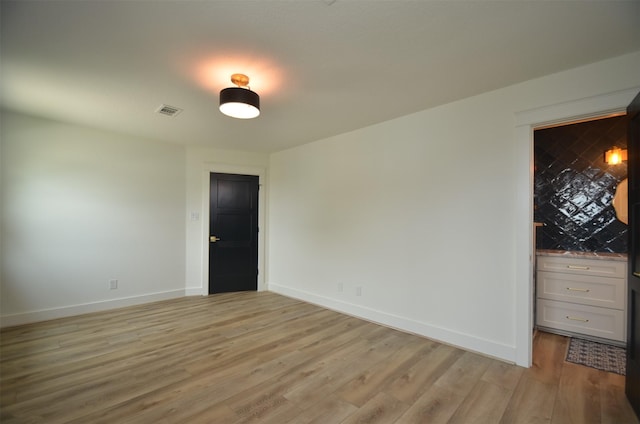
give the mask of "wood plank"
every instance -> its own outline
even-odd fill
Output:
[[[604,372],[594,369],[571,363],[565,363],[563,367],[559,385],[559,389],[552,417],[552,423],[568,423],[577,422],[587,424],[601,422],[601,413],[599,380]]]
[[[557,335],[539,331],[537,331],[533,343],[533,347],[534,353],[532,366],[527,373],[529,378],[536,379],[542,382],[557,385],[561,375],[565,357],[568,346],[568,339]]]
[[[442,424],[448,423],[450,419],[463,401],[465,396],[454,391],[446,387],[433,385],[426,390],[420,398],[410,406],[406,412],[394,423],[399,424],[413,424],[417,423]]]
[[[478,382],[480,378],[486,371],[492,360],[474,353],[464,352],[435,382],[406,412],[400,419],[398,423],[408,423],[427,422],[432,423],[448,422],[455,413],[469,393]]]
[[[500,421],[501,424],[523,423],[524,424],[537,424],[550,423],[558,390],[558,386],[551,383],[545,383],[536,378],[531,378],[526,370],[523,376],[518,383],[507,407]]]
[[[359,373],[356,377],[339,389],[338,394],[346,401],[357,406],[362,406],[378,393],[381,387],[385,387],[396,379],[429,351],[433,349],[432,344],[415,337],[407,337],[407,341],[403,342],[398,342],[394,351],[376,364]]]
[[[423,357],[413,366],[391,383],[387,392],[403,402],[410,404],[414,403],[424,392],[428,388],[457,361],[464,352],[461,350],[447,345],[435,344],[435,348],[429,352]]]
[[[407,409],[407,405],[393,397],[384,393],[378,393],[367,401],[364,405],[342,422],[342,424],[383,424],[392,423]]]
[[[287,424],[313,424],[342,423],[345,419],[359,409],[334,395],[330,395],[317,402],[302,404],[300,405],[312,405],[297,416],[287,422]]]
[[[525,369],[516,365],[498,361],[493,361],[481,379],[486,382],[492,383],[511,391],[515,389],[522,376],[525,371]]]
[[[489,424],[493,424],[499,422],[507,406],[513,391],[498,385],[480,380],[465,399],[449,421],[450,424],[464,424],[469,423],[480,424],[484,423]]]
[[[625,388],[625,377],[614,373],[602,373],[600,379],[602,424],[637,423],[639,422],[624,392]]]

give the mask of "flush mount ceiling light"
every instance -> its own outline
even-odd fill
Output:
[[[627,149],[622,149],[614,146],[614,147],[604,152],[604,162],[610,165],[615,165],[619,164],[628,159],[628,154]]]
[[[231,81],[237,86],[223,89],[220,93],[220,104],[219,108],[222,113],[228,116],[241,119],[251,119],[260,115],[259,95],[250,89],[248,85],[249,79],[245,74],[232,74]]]

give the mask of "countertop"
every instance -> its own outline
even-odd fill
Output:
[[[536,256],[550,256],[569,257],[589,259],[605,260],[622,261],[627,261],[627,253],[595,252],[569,251],[562,250],[540,249],[536,249]]]

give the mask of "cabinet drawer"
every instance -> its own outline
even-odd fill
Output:
[[[557,272],[573,274],[597,276],[601,277],[622,278],[626,278],[626,262],[620,261],[575,258],[569,257],[539,256],[537,259],[537,271]]]
[[[599,277],[595,277],[587,275],[569,274],[554,272],[538,272],[536,277],[537,289],[537,296],[541,298],[560,301],[579,303],[587,305],[619,309],[621,310],[625,308],[626,289],[625,288],[625,279],[617,278]]]
[[[537,325],[552,328],[624,342],[626,341],[624,316],[624,312],[620,310],[596,307],[571,303],[542,299],[538,299],[537,312]]]

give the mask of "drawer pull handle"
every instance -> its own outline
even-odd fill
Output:
[[[576,317],[566,316],[567,319],[575,321],[585,322],[589,322],[589,320],[588,319],[580,318]]]
[[[633,272],[633,275],[637,277],[640,277],[640,272]]]
[[[590,292],[590,289],[576,288],[570,287],[566,287],[567,290],[571,291],[586,292]]]
[[[566,267],[570,269],[583,270],[588,270],[591,268],[587,266],[586,266],[566,265],[568,266]]]

